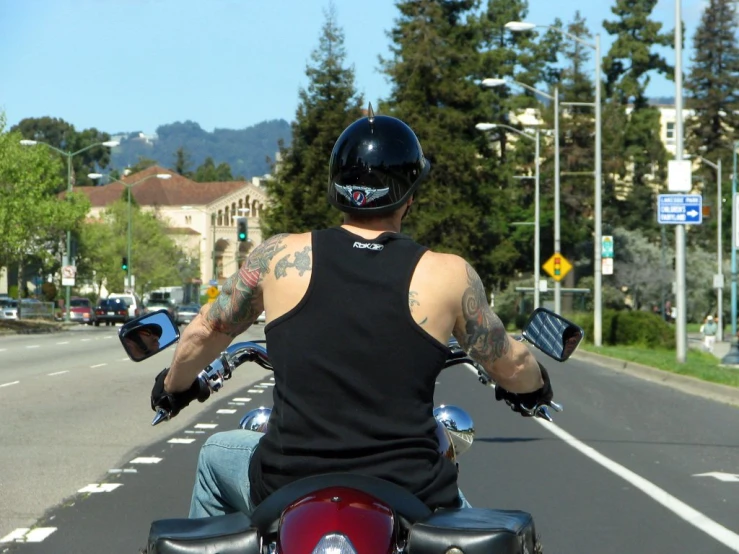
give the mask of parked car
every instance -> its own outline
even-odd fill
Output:
[[[17,319],[17,309],[18,301],[14,299],[8,298],[4,298],[0,300],[0,319]]]
[[[187,325],[196,317],[199,312],[201,308],[198,304],[180,304],[175,309],[175,320],[178,325]]]
[[[130,307],[124,299],[120,298],[108,298],[101,301],[95,309],[95,326],[99,326],[102,321],[108,326],[118,323],[126,323],[130,318]]]
[[[157,311],[165,309],[169,312],[172,317],[175,317],[176,310],[176,306],[170,302],[165,300],[149,300],[146,305],[144,309],[144,313],[148,313]]]
[[[128,314],[130,319],[134,318],[145,313],[143,302],[136,295],[128,293],[110,293],[107,299],[122,299],[127,304],[129,312]]]
[[[90,300],[82,297],[78,297],[70,299],[70,320],[91,325],[95,322],[96,317],[95,310]]]

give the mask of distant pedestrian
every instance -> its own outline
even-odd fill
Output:
[[[704,347],[708,352],[713,353],[713,350],[716,338],[718,327],[712,315],[708,315],[705,322],[701,327],[700,331],[703,337],[703,341]]]

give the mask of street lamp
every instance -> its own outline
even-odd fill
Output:
[[[477,130],[485,132],[498,128],[505,128],[535,142],[536,147],[535,152],[535,219],[534,223],[535,227],[534,248],[534,309],[538,308],[540,304],[540,293],[539,289],[540,273],[540,171],[540,132],[538,128],[535,131],[535,138],[525,132],[508,125],[500,123],[479,123],[475,126]]]
[[[131,262],[132,258],[131,252],[132,240],[132,221],[131,198],[131,188],[136,185],[149,179],[156,178],[166,180],[171,178],[171,174],[165,173],[154,174],[149,175],[132,183],[128,183],[119,179],[108,176],[110,180],[117,182],[125,186],[127,190],[127,212],[128,216],[127,235],[127,254],[126,281],[128,289],[133,289],[132,280]],[[105,175],[98,173],[89,173],[88,178],[95,180],[100,179]]]
[[[26,139],[22,139],[19,143],[24,146],[30,146],[43,145],[60,154],[67,158],[67,192],[72,192],[72,158],[77,155],[98,146],[103,146],[111,148],[115,147],[119,145],[119,141],[106,141],[92,144],[73,152],[68,152],[60,149],[48,143],[41,141]],[[71,286],[67,285],[65,297],[65,319],[68,323],[70,319]],[[68,230],[66,234],[67,245],[66,246],[66,252],[67,264],[71,266],[71,230]]]
[[[554,94],[551,95],[536,88],[519,81],[510,79],[487,78],[482,81],[482,86],[490,88],[502,86],[509,84],[516,84],[534,93],[553,101],[554,105],[555,118],[554,125],[554,146],[555,150],[554,165],[554,251],[555,255],[559,254],[561,249],[560,230],[560,156],[559,133],[559,94],[558,87],[554,87]],[[554,311],[561,314],[561,285],[559,280],[555,280],[554,297]]]
[[[717,341],[723,341],[723,326],[724,322],[723,311],[723,279],[722,256],[722,162],[720,156],[717,163],[712,162],[699,155],[695,157],[713,169],[717,172],[717,222],[718,226],[717,233],[717,273],[719,280],[717,290],[717,308],[718,332]]]
[[[537,27],[543,27],[558,32],[576,42],[595,50],[596,71],[595,80],[595,123],[596,129],[595,152],[594,213],[594,334],[593,341],[595,346],[600,347],[602,343],[602,269],[601,265],[602,231],[602,161],[601,146],[602,142],[601,107],[601,72],[600,35],[596,34],[594,43],[588,42],[560,28],[546,25],[540,25],[528,22],[513,21],[505,24],[506,28],[513,32],[522,32],[529,31]]]

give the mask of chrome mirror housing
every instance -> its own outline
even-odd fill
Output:
[[[469,414],[464,410],[456,406],[443,404],[433,410],[433,414],[437,421],[444,425],[451,437],[456,454],[459,455],[467,451],[471,446],[473,442],[475,433],[473,420]]]
[[[257,408],[249,411],[243,416],[239,424],[239,428],[257,432],[266,433],[268,425],[269,418],[271,414],[271,408],[262,407]]]

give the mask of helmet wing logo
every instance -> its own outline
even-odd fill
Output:
[[[389,187],[378,189],[369,187],[345,185],[334,184],[334,186],[340,194],[356,206],[363,206],[372,201],[381,198],[389,193]]]

